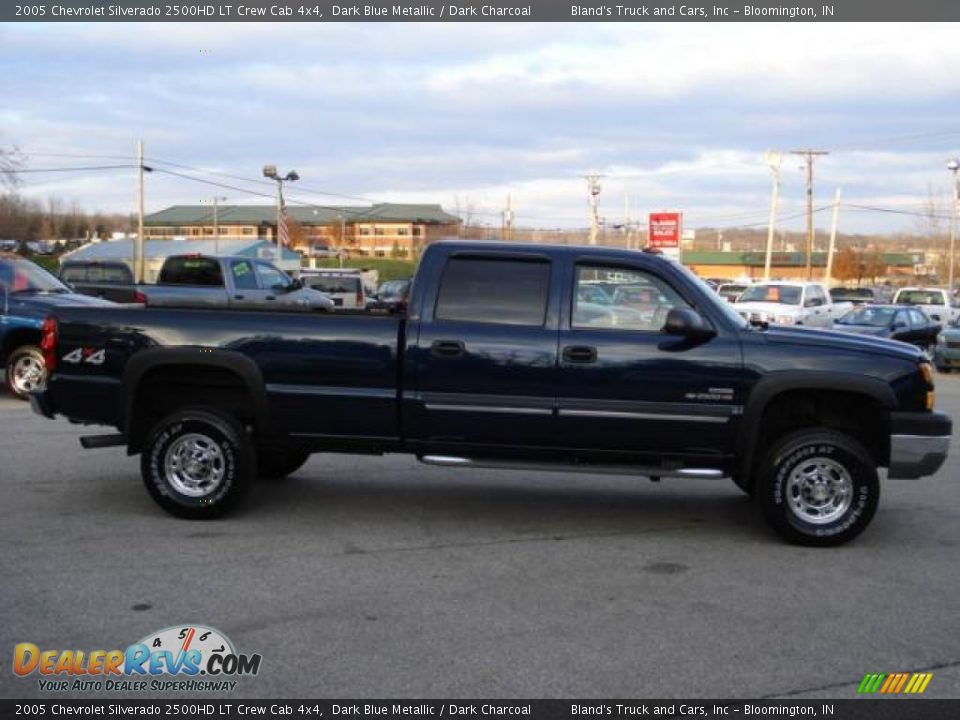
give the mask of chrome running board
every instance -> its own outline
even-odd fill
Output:
[[[642,476],[651,478],[672,477],[702,479],[719,479],[725,477],[724,471],[712,468],[675,468],[647,467],[624,465],[604,465],[502,460],[439,455],[427,455],[416,458],[422,463],[441,467],[461,467],[495,469],[587,473]]]

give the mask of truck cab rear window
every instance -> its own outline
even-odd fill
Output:
[[[219,261],[212,258],[196,257],[172,257],[165,262],[158,280],[158,284],[177,285],[210,286],[224,286]]]
[[[551,266],[548,262],[466,258],[453,258],[447,263],[442,276],[435,314],[437,321],[460,321],[535,326],[542,326],[545,320]]]

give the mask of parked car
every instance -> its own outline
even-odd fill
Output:
[[[879,299],[876,292],[872,288],[862,287],[851,288],[843,287],[834,287],[829,291],[832,302],[851,302],[854,306],[858,305],[878,303]]]
[[[857,306],[834,323],[835,330],[891,339],[909,343],[923,349],[932,359],[937,341],[937,337],[941,330],[941,325],[933,321],[918,309],[892,305],[869,305]]]
[[[76,291],[86,295],[104,298],[113,302],[130,303],[138,301],[138,292],[134,285],[134,277],[128,265],[121,261],[112,262],[68,260],[61,265],[59,272],[59,279]]]
[[[301,281],[306,288],[310,288],[322,292],[330,298],[337,309],[364,309],[366,305],[366,292],[361,271],[354,269],[303,269],[301,273]]]
[[[116,433],[82,437],[84,447],[126,446],[127,452],[141,455],[140,470],[148,493],[172,515],[203,519],[221,515],[238,502],[256,474],[281,476],[297,470],[313,452],[410,453],[425,463],[449,467],[493,466],[622,473],[650,477],[731,478],[744,490],[755,495],[767,521],[788,540],[811,545],[836,545],[857,536],[871,521],[880,498],[878,467],[886,467],[888,478],[915,478],[935,473],[946,460],[953,423],[936,411],[932,366],[920,350],[901,343],[793,327],[751,326],[682,265],[656,255],[611,248],[465,242],[433,242],[423,252],[406,315],[213,312],[184,309],[112,307],[56,309],[45,319],[41,344],[51,377],[44,391],[32,394],[33,408],[41,414],[116,428]],[[577,308],[580,283],[614,277],[617,285],[655,288],[661,322],[622,329]]]
[[[960,315],[956,304],[947,290],[941,288],[923,287],[906,287],[898,290],[893,299],[893,304],[916,306],[923,310],[932,320],[943,324],[947,324],[957,319]]]
[[[763,282],[749,286],[740,296],[734,307],[747,321],[754,323],[772,323],[784,325],[801,325],[819,328],[832,328],[833,322],[852,308],[852,302],[833,303],[824,285],[818,282],[783,282]]]
[[[156,284],[124,285],[111,282],[77,281],[73,283],[77,291],[93,296],[109,297],[119,302],[140,303],[155,307],[176,307],[250,309],[270,310],[281,309],[304,311],[329,310],[335,306],[332,300],[322,293],[305,287],[268,261],[239,256],[208,256],[200,254],[169,255],[161,267]],[[85,263],[88,273],[90,265]]]
[[[5,383],[10,393],[21,399],[27,399],[30,392],[43,388],[47,375],[40,346],[42,320],[55,308],[70,304],[97,308],[113,306],[113,303],[77,294],[44,269],[19,255],[0,252],[0,363],[5,371]]]
[[[949,373],[956,369],[960,368],[960,320],[956,320],[944,327],[938,337],[934,355],[935,364],[938,370],[945,373]]]
[[[385,312],[392,313],[405,312],[412,282],[410,279],[387,281],[381,284],[375,296],[368,298],[366,308],[374,312]]]
[[[740,283],[725,283],[718,286],[716,290],[717,293],[728,302],[733,303],[737,302],[740,296],[749,286],[748,284]]]

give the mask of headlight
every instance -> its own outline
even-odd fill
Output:
[[[789,325],[790,324],[794,324],[795,320],[794,316],[786,315],[778,316],[776,320],[779,324]]]

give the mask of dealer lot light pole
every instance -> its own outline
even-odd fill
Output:
[[[949,230],[948,288],[951,295],[954,289],[955,267],[955,244],[957,229],[956,229],[958,213],[960,213],[960,177],[958,177],[958,171],[960,171],[960,158],[956,158],[949,161],[946,168],[952,173],[953,179],[953,198]]]

